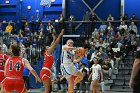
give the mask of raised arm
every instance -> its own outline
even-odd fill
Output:
[[[134,86],[134,79],[137,74],[139,69],[140,69],[140,59],[138,59],[136,58],[133,65],[131,76],[129,84],[130,88],[132,88],[133,90]]]
[[[51,55],[54,50],[59,42],[64,33],[64,29],[62,29],[61,32],[56,40],[50,47],[48,50],[48,54]]]
[[[52,33],[54,34],[52,34],[53,40],[51,44],[51,46],[55,43],[56,39],[56,34]]]
[[[41,84],[41,80],[34,69],[32,68],[27,59],[23,59],[24,64],[27,69],[29,69],[29,70],[36,79],[36,81],[40,82]]]

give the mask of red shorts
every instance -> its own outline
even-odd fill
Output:
[[[12,91],[16,91],[18,93],[22,93],[26,91],[26,86],[25,88],[24,80],[22,79],[13,79],[5,78],[3,84],[3,88],[4,88],[6,92],[10,92],[11,93]]]
[[[4,79],[6,77],[4,76],[4,72],[0,72],[0,82],[1,84]]]
[[[40,72],[40,77],[43,81],[51,78],[51,72],[45,69],[42,69]]]

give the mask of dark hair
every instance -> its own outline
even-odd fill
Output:
[[[14,44],[11,45],[11,49],[12,49],[13,56],[20,56],[20,46],[19,45],[14,43]]]
[[[84,69],[81,71],[87,73],[87,71],[88,70]]]

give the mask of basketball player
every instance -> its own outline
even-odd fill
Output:
[[[36,81],[37,81],[41,82],[41,80],[38,76],[35,71],[30,65],[27,59],[20,57],[21,49],[20,51],[20,46],[17,44],[12,44],[11,47],[11,51],[12,49],[13,56],[7,59],[5,66],[4,71],[5,78],[2,83],[3,83],[1,91],[1,93],[10,93],[14,90],[15,91],[18,93],[26,93],[26,90],[22,74],[23,72],[24,66],[28,68],[30,71],[35,77]]]
[[[130,80],[129,85],[132,90],[133,88],[133,93],[140,93],[140,47],[138,47],[136,54],[136,55],[133,66]]]
[[[76,51],[76,49],[77,48],[73,47],[73,42],[74,44],[73,40],[69,39],[69,41],[68,39],[66,43],[62,48],[62,53],[61,57],[62,59],[61,63],[62,62],[61,66],[62,70],[62,72],[65,78],[67,79],[68,83],[68,93],[74,93],[74,86],[78,83],[83,79],[82,73],[76,69],[76,68],[73,63],[76,62],[80,62],[80,61],[82,57],[82,55],[80,58],[76,59],[75,58],[76,55],[75,55],[74,51]],[[73,76],[77,76],[76,77],[74,80]]]
[[[40,74],[40,76],[43,82],[43,84],[45,88],[45,93],[51,93],[51,78],[52,72],[51,71],[54,60],[54,56],[52,54],[57,45],[64,33],[64,29],[62,29],[60,34],[59,35],[57,39],[56,38],[56,37],[53,33],[53,40],[50,47],[47,47],[45,52],[44,55],[45,60],[41,71]]]
[[[5,63],[8,58],[9,57],[5,54],[3,54],[2,49],[2,45],[0,43],[0,89],[2,84],[1,83],[5,77],[4,76],[4,67]]]
[[[98,58],[94,58],[93,60],[94,64],[92,66],[92,73],[90,75],[88,80],[90,80],[90,79],[92,75],[92,80],[90,88],[90,90],[91,88],[90,93],[100,93],[100,91],[98,87],[99,80],[101,79],[101,82],[103,82],[103,74],[101,68],[101,67],[98,63]],[[100,76],[101,76],[101,77],[100,78]]]

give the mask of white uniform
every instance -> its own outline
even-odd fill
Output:
[[[72,50],[62,50],[61,59],[61,67],[62,73],[66,78],[70,78],[72,74],[73,75],[75,75],[79,72],[78,71],[74,64],[73,63],[74,55],[74,51]]]
[[[101,67],[98,63],[97,65],[93,64],[92,69],[92,74],[93,72],[92,76],[92,80],[99,80],[100,79],[100,75],[99,71],[101,70]]]

